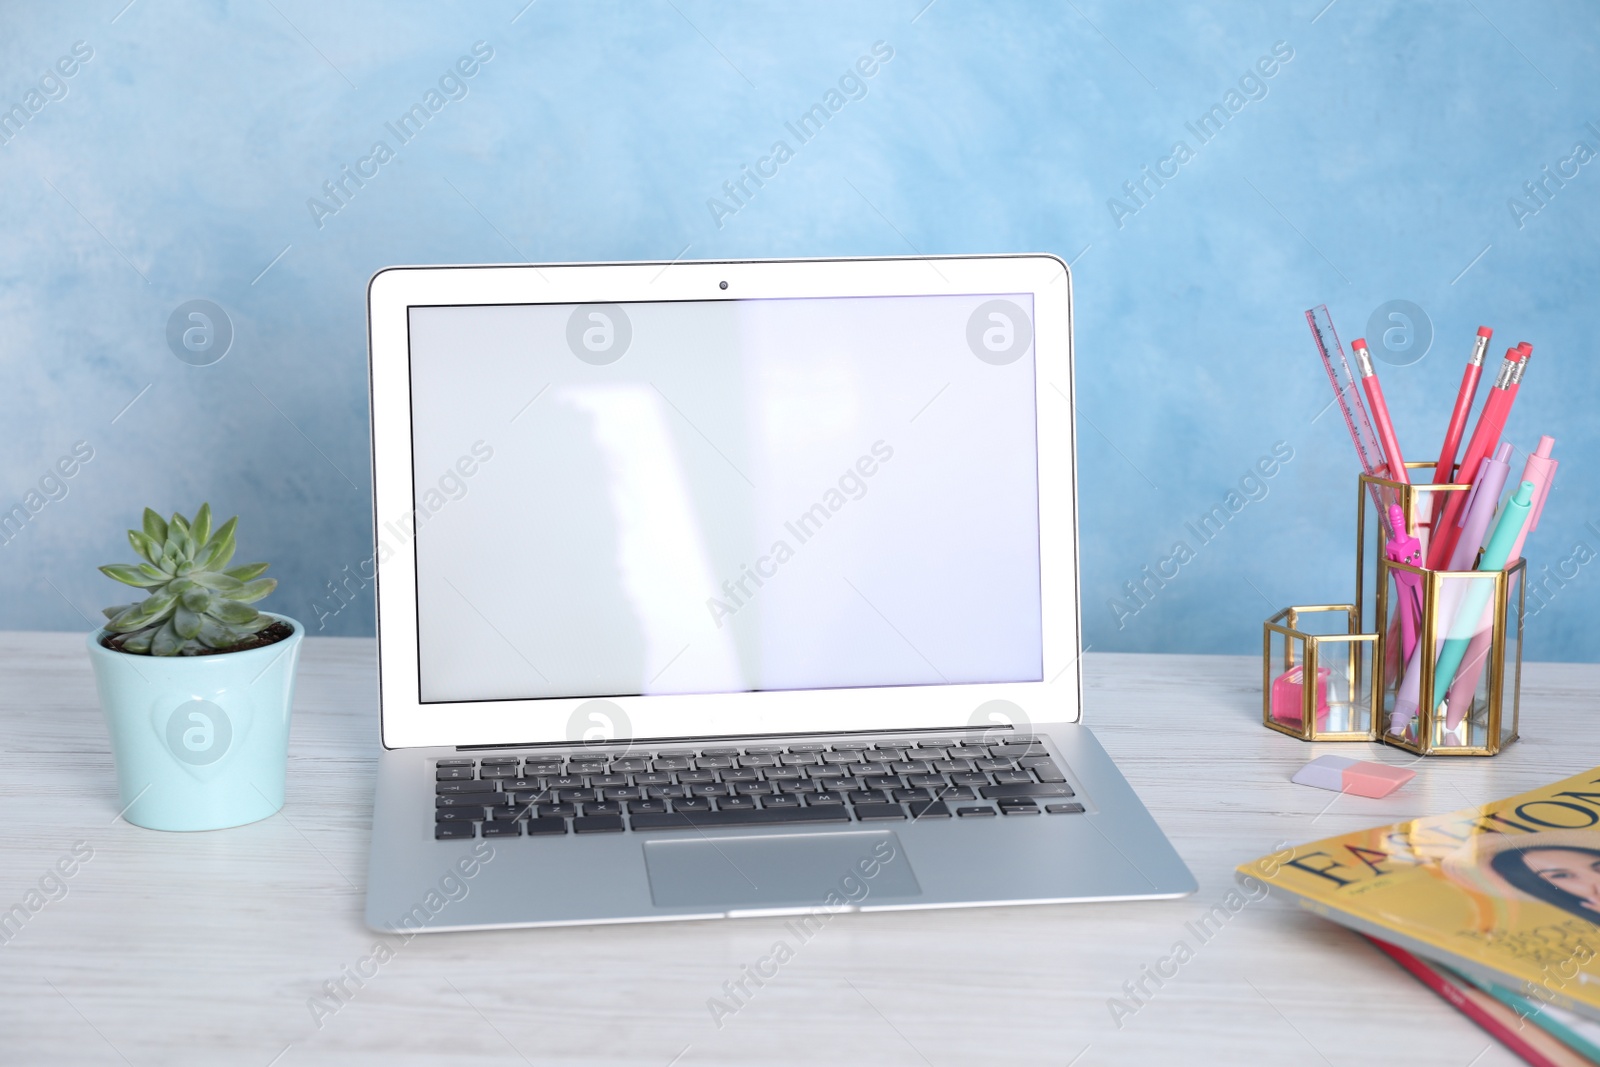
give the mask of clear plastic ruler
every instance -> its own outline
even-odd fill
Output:
[[[1324,304],[1305,312],[1312,335],[1363,469],[1368,475],[1389,478],[1393,477],[1365,407],[1357,381],[1350,367],[1328,310]],[[1388,537],[1396,536],[1390,528],[1389,506],[1398,502],[1395,493],[1386,487],[1371,485],[1370,489],[1380,523]]]

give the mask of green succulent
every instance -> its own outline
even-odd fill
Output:
[[[205,650],[227,650],[276,621],[250,606],[274,590],[277,580],[259,577],[270,565],[260,562],[224,569],[235,552],[236,516],[213,531],[210,504],[202,504],[192,522],[176,512],[168,521],[147,507],[143,516],[143,530],[128,530],[128,540],[144,561],[137,564],[108,564],[98,570],[124,584],[149,591],[144,601],[102,609],[109,620],[105,629],[126,636],[119,645],[122,651],[160,656],[193,655]]]

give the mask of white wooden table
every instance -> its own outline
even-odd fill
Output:
[[[1175,902],[921,911],[836,917],[739,1011],[716,1027],[707,1002],[785,934],[779,919],[428,935],[405,944],[359,987],[346,976],[379,939],[361,923],[377,730],[372,640],[308,639],[302,659],[285,811],[253,826],[200,834],[155,833],[124,823],[81,635],[0,634],[0,912],[23,900],[74,846],[92,855],[0,950],[0,1064],[173,1064],[682,1064],[1031,1064],[1353,1063],[1490,1067],[1519,1061],[1359,939],[1275,896],[1247,905],[1202,945],[1187,926],[1234,887],[1233,866],[1277,846],[1513,794],[1600,763],[1599,666],[1529,665],[1524,676],[1523,740],[1493,760],[1428,760],[1408,787],[1380,802],[1293,786],[1290,773],[1320,751],[1403,762],[1381,746],[1306,746],[1259,726],[1259,661],[1246,657],[1088,655],[1088,719],[1200,880],[1197,896]],[[1119,1029],[1107,1003],[1183,938],[1195,956]],[[316,1019],[307,1002],[341,979],[349,996],[336,1013]]]

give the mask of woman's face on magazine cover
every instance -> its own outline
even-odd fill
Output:
[[[1549,848],[1524,853],[1524,861],[1529,869],[1547,882],[1582,900],[1587,907],[1600,913],[1600,856],[1590,852],[1577,850]]]

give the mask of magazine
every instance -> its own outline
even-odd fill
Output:
[[[1525,1062],[1536,1067],[1586,1067],[1595,1061],[1553,1031],[1534,1026],[1529,1016],[1495,997],[1464,977],[1440,965],[1435,965],[1396,946],[1370,938],[1373,944],[1421,982],[1478,1025]]]
[[[1312,912],[1530,999],[1600,1020],[1600,767],[1540,789],[1483,806],[1347,834],[1283,850],[1239,867],[1239,873],[1296,895]]]

